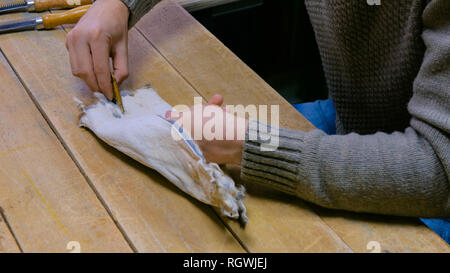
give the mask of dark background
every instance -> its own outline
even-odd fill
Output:
[[[296,103],[312,101],[319,99],[326,99],[328,96],[319,54],[310,22],[304,5],[303,0],[243,0],[235,3],[193,12],[191,14],[269,84],[291,103]]]

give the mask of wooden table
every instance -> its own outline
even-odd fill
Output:
[[[72,98],[76,97],[87,103],[93,102],[93,96],[82,81],[72,76],[64,43],[67,29],[61,28],[51,31],[31,31],[0,36],[0,74],[1,80],[0,139],[0,252],[67,252],[71,249],[86,252],[344,252],[369,252],[367,246],[370,241],[379,242],[382,251],[397,252],[450,252],[449,246],[416,219],[363,215],[322,209],[292,197],[258,188],[249,188],[246,203],[250,222],[244,230],[234,221],[219,217],[215,210],[187,196],[158,174],[109,147],[87,130],[77,127],[80,112]],[[205,99],[216,93],[222,93],[227,104],[277,104],[281,106],[281,125],[293,128],[308,130],[313,127],[266,83],[182,8],[177,4],[164,1],[143,18],[129,33],[129,45],[131,76],[121,87],[133,90],[150,83],[170,104],[193,104],[193,96],[201,96]],[[3,16],[0,20],[33,16],[29,14],[12,14]]]

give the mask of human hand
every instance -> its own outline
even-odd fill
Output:
[[[214,95],[210,100],[207,106],[201,105],[192,106],[189,111],[169,111],[165,114],[167,119],[176,121],[187,131],[188,131],[199,147],[202,151],[204,156],[207,161],[222,164],[241,164],[242,153],[246,130],[248,126],[248,122],[245,118],[237,116],[231,113],[227,112],[225,108],[220,107],[224,101],[222,95]],[[196,116],[196,113],[202,113],[201,117]]]
[[[76,26],[68,33],[66,41],[66,46],[69,53],[71,68],[73,75],[83,79],[92,91],[101,91],[107,98],[111,100],[113,96],[110,72],[110,57],[112,57],[113,63],[114,75],[119,83],[128,78],[128,25],[129,9],[119,0],[97,0],[80,20]]]

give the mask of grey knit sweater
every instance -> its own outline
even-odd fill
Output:
[[[244,145],[241,176],[244,180],[261,184],[292,194],[324,207],[362,212],[425,217],[450,217],[450,34],[450,0],[381,0],[381,5],[368,5],[366,0],[305,0],[320,51],[329,90],[337,111],[337,124],[339,135],[329,136],[319,130],[305,132],[283,129],[279,129],[280,145],[276,151],[269,152],[261,151],[260,146],[264,141],[247,139]],[[134,23],[159,1],[133,0],[123,0],[131,10],[130,25]],[[249,133],[259,133],[250,126]]]

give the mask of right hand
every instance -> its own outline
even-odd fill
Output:
[[[67,34],[66,46],[69,53],[71,68],[73,75],[83,79],[92,91],[101,91],[107,98],[111,100],[113,95],[110,72],[110,56],[113,60],[114,75],[119,83],[128,78],[128,23],[129,11],[126,5],[119,0],[97,0],[80,20],[76,26]]]

